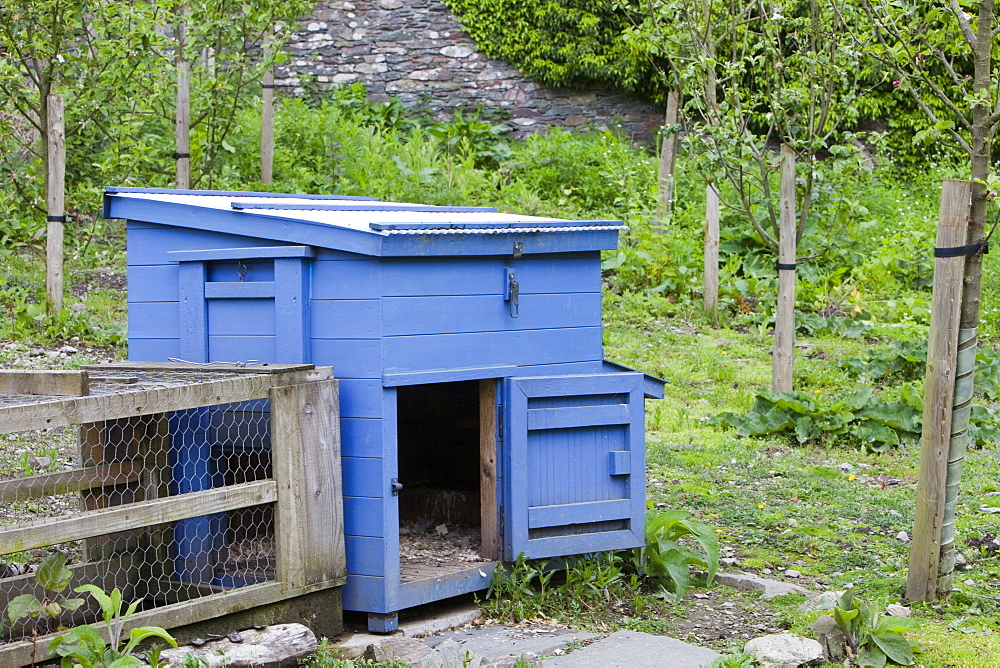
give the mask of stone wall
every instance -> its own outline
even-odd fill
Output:
[[[366,86],[372,99],[399,98],[407,107],[426,107],[439,117],[462,105],[507,109],[516,132],[521,135],[549,126],[602,129],[617,124],[635,140],[649,139],[662,121],[662,112],[652,105],[629,96],[596,89],[586,91],[549,88],[527,79],[506,62],[489,59],[477,51],[475,42],[462,31],[456,19],[439,0],[329,0],[319,1],[312,16],[302,21],[301,28],[287,46],[292,58],[278,69],[275,84],[300,93],[305,76],[321,87],[358,82]]]

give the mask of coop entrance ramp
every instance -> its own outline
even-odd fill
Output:
[[[0,371],[0,611],[17,596],[31,595],[40,600],[73,594],[72,588],[91,583],[107,591],[119,587],[126,602],[142,601],[125,628],[152,625],[174,628],[336,587],[345,582],[338,383],[329,367],[306,365],[253,365],[123,362],[89,367],[73,372]],[[24,665],[51,657],[45,635],[58,628],[95,621],[95,608],[86,606],[51,619],[43,614],[9,624],[0,639],[0,665]],[[66,553],[73,578],[62,594],[43,589],[33,571],[54,552]]]

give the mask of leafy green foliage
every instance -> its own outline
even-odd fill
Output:
[[[913,444],[919,439],[921,418],[920,397],[915,388],[907,386],[899,401],[885,401],[877,397],[871,387],[862,387],[856,390],[826,397],[806,392],[773,393],[762,389],[756,393],[752,407],[744,416],[726,412],[714,421],[724,423],[734,427],[740,436],[750,436],[773,434],[787,434],[800,443],[817,442],[829,444],[853,444],[878,453],[899,444]]]
[[[570,615],[592,616],[611,610],[623,610],[633,614],[637,605],[641,583],[638,574],[628,572],[629,560],[620,553],[607,552],[567,557],[558,563],[544,560],[526,560],[522,554],[511,566],[499,565],[494,572],[483,608],[489,616],[504,621],[513,622],[545,616],[554,617]]]
[[[0,321],[0,338],[43,343],[65,341],[75,336],[99,345],[114,346],[119,345],[125,341],[126,333],[122,326],[111,324],[103,326],[87,317],[84,313],[65,308],[52,315],[46,305],[44,285],[35,285],[20,283],[9,283],[8,277],[0,275],[0,313],[5,313],[6,317]]]
[[[625,3],[602,0],[588,2],[579,0],[445,0],[445,4],[455,13],[464,28],[486,55],[508,61],[527,75],[550,85],[571,87],[598,84],[659,99],[666,94],[656,68],[657,62],[649,62],[646,55],[633,48],[626,35],[632,18],[620,4],[637,11],[642,3],[637,1]]]
[[[141,601],[135,601],[123,612],[122,592],[116,588],[109,594],[94,585],[83,585],[73,590],[78,593],[89,593],[99,604],[107,635],[111,640],[110,646],[100,631],[91,625],[78,626],[52,639],[50,646],[62,659],[61,663],[63,667],[78,666],[85,668],[131,668],[142,663],[138,658],[130,655],[142,642],[151,638],[160,638],[176,648],[177,643],[163,628],[151,626],[131,629],[128,640],[122,645],[121,638],[126,621],[136,610]],[[30,594],[18,595],[7,604],[6,615],[10,622],[14,623],[24,618],[37,618],[44,615],[55,621],[65,611],[76,611],[86,602],[81,598],[66,598],[59,595],[70,585],[73,573],[67,566],[67,555],[58,551],[46,558],[34,574],[35,582],[55,595],[41,600]]]
[[[164,628],[153,626],[134,628],[130,630],[128,639],[123,645],[121,640],[126,622],[139,606],[141,600],[134,601],[123,611],[124,602],[121,591],[116,587],[108,594],[95,585],[87,584],[74,589],[79,593],[89,593],[98,603],[110,643],[106,643],[102,633],[90,624],[75,627],[65,634],[56,637],[50,643],[50,649],[63,658],[61,664],[65,668],[77,665],[87,668],[133,668],[143,663],[139,658],[131,655],[141,643],[152,638],[159,638],[174,647],[178,644]]]
[[[794,438],[799,444],[814,443],[855,446],[871,452],[883,452],[892,447],[916,445],[919,441],[922,427],[922,397],[917,383],[900,385],[897,400],[888,400],[868,386],[828,396],[800,391],[773,393],[765,389],[757,390],[751,409],[745,414],[725,413],[709,421],[716,424],[723,423],[734,427],[740,436],[754,436],[781,434]],[[1000,434],[1000,416],[992,406],[976,404],[972,407],[968,439],[970,444],[984,446],[995,441]]]
[[[914,665],[914,649],[919,646],[904,637],[903,633],[917,626],[914,620],[907,618],[883,615],[883,606],[876,603],[870,603],[856,599],[852,588],[848,588],[838,601],[833,615],[837,625],[844,634],[853,660],[853,666],[881,668],[889,663],[896,665]]]
[[[35,582],[53,594],[40,600],[31,594],[22,594],[11,599],[6,608],[7,619],[13,624],[24,618],[41,618],[53,623],[66,611],[72,612],[80,608],[85,600],[78,598],[67,598],[60,595],[68,587],[73,572],[66,566],[68,559],[64,553],[56,552],[45,559],[34,574]],[[48,623],[42,629],[48,628]]]
[[[646,516],[646,545],[637,551],[636,559],[639,572],[657,583],[666,591],[668,586],[672,589],[671,595],[674,601],[679,601],[684,597],[690,582],[689,566],[693,565],[707,569],[707,581],[710,586],[719,567],[719,540],[713,528],[706,523],[693,519],[690,512],[682,511],[664,511],[648,510]],[[688,539],[700,546],[700,552],[688,546],[684,539]]]
[[[846,366],[853,376],[866,381],[884,383],[889,380],[910,381],[922,378],[926,369],[927,345],[926,341],[912,341],[904,339],[893,343],[890,349],[876,349],[859,359],[850,359],[846,361]]]
[[[683,598],[690,584],[690,566],[696,566],[707,570],[707,581],[710,586],[719,567],[719,541],[712,526],[693,518],[689,512],[649,510],[646,515],[646,545],[629,554],[609,552],[567,557],[556,566],[552,562],[526,560],[522,554],[509,568],[501,565],[495,570],[486,598],[486,611],[492,617],[506,621],[518,621],[542,616],[593,614],[597,610],[621,610],[629,616],[639,613],[644,605],[640,593],[643,584],[653,584],[659,591],[658,596],[677,603]]]
[[[759,665],[756,659],[751,655],[740,652],[728,654],[722,655],[709,664],[708,668],[755,668]]]

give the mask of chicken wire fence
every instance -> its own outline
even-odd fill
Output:
[[[94,584],[106,591],[119,587],[126,602],[141,600],[140,610],[149,610],[276,579],[275,518],[276,487],[272,468],[270,389],[294,378],[242,368],[213,369],[187,364],[179,368],[91,368],[84,372],[4,372],[0,382],[0,614],[16,596],[31,594],[41,601],[61,596],[45,589],[35,571],[54,552],[64,552],[74,576],[62,597],[81,584]],[[75,612],[63,611],[57,619],[41,614],[7,622],[0,644],[92,620],[94,609],[85,607]]]

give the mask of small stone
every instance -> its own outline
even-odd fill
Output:
[[[972,579],[967,579],[962,582],[966,585],[971,586],[975,584],[975,581]]]
[[[966,559],[962,553],[956,553],[955,565],[956,569],[964,570],[969,568],[968,563]]]
[[[838,466],[839,470],[846,471],[850,470],[854,467],[851,464],[847,463],[843,463]]]
[[[901,531],[896,535],[896,539],[902,542],[909,542],[910,540],[909,534],[905,531]]]
[[[822,615],[809,627],[816,635],[826,661],[830,663],[841,664],[846,658],[846,637],[833,618],[828,615]]]
[[[808,612],[818,610],[830,610],[836,607],[840,597],[844,594],[844,590],[830,590],[814,595],[798,607],[799,612]]]
[[[448,528],[446,524],[440,524],[435,527],[436,533],[443,536],[448,534],[449,532]]]
[[[796,666],[825,658],[823,648],[817,641],[800,637],[793,634],[774,634],[753,639],[746,643],[744,651],[757,659],[766,666]]]
[[[44,469],[48,468],[51,464],[51,457],[33,456],[29,458],[28,462],[34,469]]]
[[[768,568],[765,568],[761,570],[761,573],[765,575],[769,575],[773,573],[773,571],[772,570]]]
[[[789,518],[787,522],[788,526],[789,526],[793,528],[797,528],[799,525],[797,520],[793,518]]]
[[[791,578],[797,578],[801,577],[801,572],[793,569],[785,570],[785,576]]]
[[[739,560],[737,558],[729,557],[724,558],[720,559],[720,564],[728,567],[735,566],[739,564]]]
[[[891,604],[887,606],[886,611],[890,616],[901,617],[911,617],[912,612],[910,608],[899,604]]]
[[[894,509],[890,509],[887,514],[889,514],[896,517],[902,517],[902,513]]]

